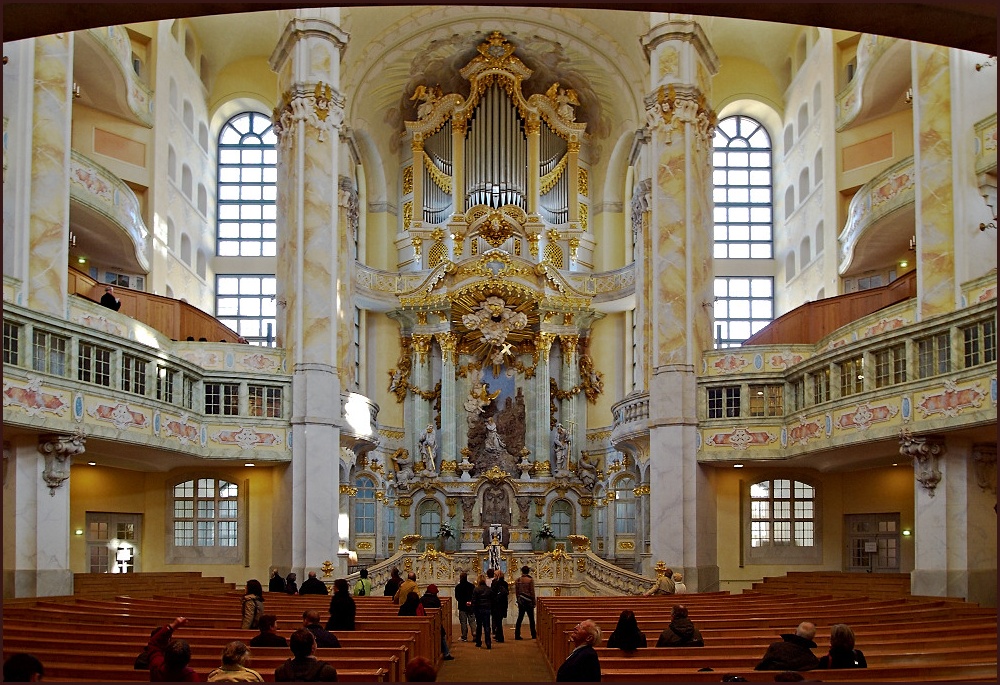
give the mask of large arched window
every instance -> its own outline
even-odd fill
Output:
[[[614,485],[615,495],[615,534],[634,534],[636,530],[636,500],[634,491],[635,481],[630,477],[625,476],[619,479]]]
[[[354,517],[354,529],[356,534],[375,534],[375,485],[373,480],[365,475],[356,479],[355,484],[357,491],[355,496]]]
[[[442,516],[441,505],[435,500],[429,499],[424,501],[419,505],[418,512],[419,532],[422,538],[426,541],[433,540],[436,538],[441,526]]]
[[[244,112],[233,117],[223,125],[218,138],[217,239],[217,255],[224,256],[273,257],[276,253],[276,220],[277,162],[276,140],[269,117],[256,112]]]
[[[572,506],[568,501],[562,500],[557,500],[552,506],[550,513],[550,523],[555,538],[565,540],[572,532]]]
[[[721,119],[716,130],[713,146],[714,226],[714,258],[719,259],[771,259],[773,250],[772,150],[770,137],[762,124],[746,116],[739,115]]]
[[[813,485],[793,478],[776,478],[760,480],[749,485],[748,510],[749,531],[747,551],[750,557],[757,561],[769,560],[808,561],[820,556],[819,543],[817,490]]]
[[[172,532],[171,543],[168,547],[167,562],[222,563],[229,559],[240,560],[241,535],[240,488],[235,482],[208,477],[195,477],[175,483],[171,492],[171,524]]]

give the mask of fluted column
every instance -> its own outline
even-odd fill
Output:
[[[28,239],[27,243],[26,302],[30,309],[63,318],[66,312],[68,282],[69,194],[74,37],[71,32],[33,38],[34,81],[29,112],[31,119],[30,131],[24,131],[30,138],[30,187],[27,198]],[[26,50],[20,54],[27,56],[30,52]],[[28,73],[27,66],[21,73]]]
[[[569,433],[571,437],[570,451],[567,457],[566,468],[572,470],[577,461],[581,445],[585,435],[585,425],[580,425],[579,417],[580,413],[579,409],[582,393],[578,392],[562,401],[559,415],[564,427]],[[569,390],[579,385],[579,370],[578,366],[579,346],[579,335],[560,335],[560,343],[562,355],[562,363],[560,384],[563,390]]]
[[[973,445],[958,438],[946,440],[942,435],[913,435],[904,430],[900,436],[900,455],[912,459],[914,474],[914,569],[911,574],[911,593],[917,595],[959,597],[987,606],[997,606],[997,533],[995,485],[984,479],[981,464],[992,459],[995,468],[995,445]]]
[[[453,208],[453,218],[464,217],[465,164],[465,137],[467,129],[467,120],[458,121],[453,119],[452,124],[452,186]]]
[[[528,166],[527,185],[527,212],[529,220],[533,217],[537,218],[540,194],[540,122],[537,115],[532,115],[525,123],[525,129],[527,140],[527,162]]]
[[[718,590],[715,519],[697,514],[716,509],[707,473],[696,462],[697,433],[696,369],[704,351],[712,347],[710,311],[704,303],[712,301],[711,237],[712,213],[711,146],[715,116],[709,105],[710,76],[718,71],[718,60],[701,27],[688,15],[652,15],[652,30],[641,39],[650,63],[650,94],[645,98],[650,142],[646,145],[651,178],[649,239],[642,285],[649,296],[639,317],[650,321],[646,350],[650,375],[650,457],[650,517],[656,521],[682,521],[681,532],[666,526],[651,526],[649,534],[651,558],[685,570],[690,584],[699,591]]]
[[[441,407],[462,407],[462,402],[458,400],[456,392],[456,368],[458,335],[451,332],[435,334],[435,336],[441,349],[442,358],[441,383]],[[446,473],[443,462],[457,462],[462,460],[458,453],[457,434],[459,417],[455,411],[442,411],[441,413],[440,435],[438,440],[439,452],[439,460],[442,466],[439,474],[452,476],[456,475],[454,470],[450,466]]]
[[[274,114],[278,148],[277,222],[281,256],[278,269],[279,343],[287,349],[293,376],[293,409],[291,438],[292,464],[286,472],[285,494],[279,498],[276,526],[291,535],[275,541],[275,558],[289,557],[291,568],[303,573],[320,568],[325,560],[338,561],[338,575],[346,572],[346,550],[339,549],[338,537],[347,537],[339,530],[340,440],[342,422],[340,373],[337,367],[339,327],[352,319],[344,313],[351,304],[338,298],[338,283],[344,276],[341,265],[340,216],[337,197],[340,148],[339,133],[343,120],[343,98],[339,92],[341,50],[346,46],[347,36],[340,28],[338,8],[289,10],[280,14],[286,25],[270,60],[282,94]]]
[[[419,134],[415,134],[411,142],[411,148],[413,163],[413,184],[412,207],[412,217],[410,230],[421,228],[423,223],[423,183],[425,170],[424,163],[424,143],[422,138]],[[418,269],[420,268],[419,249],[415,248]]]

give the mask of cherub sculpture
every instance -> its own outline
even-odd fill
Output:
[[[440,85],[432,86],[420,85],[416,89],[410,99],[412,101],[417,100],[421,101],[417,108],[417,115],[418,119],[422,119],[433,110],[434,107],[443,96],[443,92]]]
[[[575,111],[572,107],[581,105],[577,94],[574,89],[566,89],[561,87],[559,82],[554,82],[546,92],[546,97],[552,102],[555,107],[557,115],[562,119],[569,122],[575,121]]]
[[[502,347],[509,333],[513,330],[525,327],[528,322],[527,316],[508,307],[502,298],[495,296],[491,296],[486,298],[476,311],[463,316],[462,321],[466,328],[480,331],[483,341],[498,347]]]

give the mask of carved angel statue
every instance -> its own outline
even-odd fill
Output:
[[[472,313],[464,315],[462,319],[464,325],[471,330],[479,330],[484,341],[498,347],[503,345],[509,333],[513,330],[525,327],[528,321],[527,316],[508,307],[502,298],[495,296],[490,296]]]
[[[561,87],[559,82],[554,82],[546,92],[546,96],[555,106],[557,115],[562,119],[571,122],[575,120],[575,111],[572,107],[581,105],[577,94],[574,89],[566,89]]]
[[[398,361],[396,367],[387,371],[390,377],[388,391],[396,396],[397,402],[401,403],[405,398],[409,388],[409,378],[411,366],[411,360],[408,348],[403,347]]]
[[[603,378],[603,374],[595,368],[593,361],[589,354],[584,354],[580,356],[579,366],[582,383],[586,397],[592,403],[596,402],[597,395],[602,394],[604,385]]]
[[[431,112],[436,104],[443,96],[443,92],[440,85],[432,86],[420,85],[416,89],[410,99],[412,101],[417,100],[421,101],[417,108],[417,118],[421,119]]]
[[[392,454],[392,458],[395,465],[396,473],[395,477],[396,481],[399,486],[405,486],[409,485],[410,481],[416,477],[413,469],[414,461],[406,448],[399,448]]]
[[[588,491],[592,491],[596,485],[598,477],[597,468],[596,464],[590,461],[589,455],[583,451],[577,466],[577,474],[583,484]]]
[[[554,446],[555,464],[557,473],[566,470],[568,465],[568,459],[570,448],[570,436],[568,432],[561,422],[556,425],[555,431]]]

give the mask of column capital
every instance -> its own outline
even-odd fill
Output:
[[[973,445],[972,454],[977,485],[983,490],[996,495],[997,489],[996,464],[997,458],[997,445],[992,443]]]
[[[269,60],[269,64],[275,72],[279,72],[292,53],[294,47],[299,41],[310,38],[319,38],[330,42],[336,47],[341,58],[350,36],[337,25],[330,21],[318,18],[293,17],[286,25]]]
[[[70,474],[70,463],[73,455],[85,453],[85,435],[81,432],[67,434],[44,434],[39,436],[38,450],[44,457],[43,478],[50,489],[50,495],[54,496],[56,488],[60,487]]]
[[[669,42],[680,42],[687,43],[693,46],[704,63],[711,68],[713,74],[718,71],[720,64],[719,59],[707,36],[699,23],[692,19],[666,21],[655,26],[640,38],[646,57],[652,60],[654,52],[662,45]]]
[[[945,452],[946,447],[944,436],[930,435],[915,436],[904,428],[900,433],[900,455],[912,458],[916,479],[928,492],[929,496],[934,497],[935,489],[940,480],[942,475],[938,467],[939,459]]]

